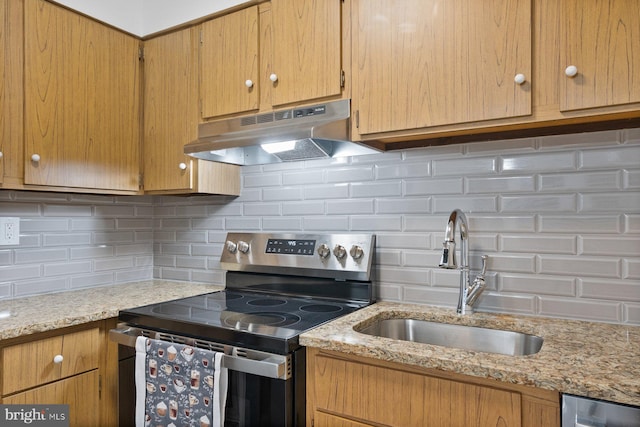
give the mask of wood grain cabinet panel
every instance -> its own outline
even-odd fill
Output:
[[[139,41],[133,37],[43,0],[26,0],[25,6],[25,85],[25,185],[75,187],[136,193],[139,189],[139,162],[141,134]]]
[[[272,13],[272,38],[273,62],[269,75],[273,74],[277,75],[277,81],[272,83],[272,105],[275,106],[340,95],[341,91],[342,50],[341,45],[341,6],[338,0],[313,1],[287,0],[271,0]]]
[[[353,36],[353,107],[357,115],[357,132],[362,135],[531,115],[531,96],[529,83],[518,84],[513,80],[517,74],[523,74],[527,80],[531,78],[531,0],[494,0],[488,1],[462,0],[404,0],[401,7],[393,0],[353,0],[352,26]]]
[[[184,145],[196,139],[199,120],[198,102],[199,98],[198,71],[199,27],[196,26],[145,41],[144,46],[144,137],[143,142],[144,162],[144,193],[163,194],[204,193],[238,195],[240,191],[240,174],[238,166],[198,160],[184,154]]]
[[[0,188],[18,188],[22,185],[24,173],[23,149],[24,139],[24,131],[23,110],[24,102],[23,83],[24,77],[23,63],[24,57],[23,40],[23,0],[0,0],[0,47],[4,53],[0,60],[0,184]]]
[[[98,327],[90,329],[10,346],[2,349],[2,395],[5,395],[98,368],[99,364],[100,336]],[[53,359],[59,355],[63,357],[62,361],[57,363]]]
[[[565,111],[626,104],[640,102],[640,33],[640,2],[636,0],[563,0],[561,8],[560,56],[562,69],[557,71],[560,75],[560,110]],[[575,66],[577,73],[573,78],[562,76],[563,71],[569,66]]]
[[[309,348],[307,354],[307,425],[357,427],[369,425],[382,426],[419,426],[448,427],[455,426],[474,427],[499,426],[506,427],[559,426],[559,397],[558,393],[507,384],[503,388],[499,382],[452,374],[430,375],[427,370],[403,365]]]
[[[100,416],[99,383],[99,371],[95,370],[83,374],[7,397],[2,400],[2,404],[69,404],[69,426],[100,427],[105,425]]]
[[[202,99],[202,117],[205,118],[252,111],[259,108],[259,48],[258,6],[253,6],[212,20],[202,24],[202,46],[200,68]]]

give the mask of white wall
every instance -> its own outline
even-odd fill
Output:
[[[94,1],[78,0],[52,0],[58,3],[93,17],[137,36],[143,36],[155,33],[181,24],[205,16],[221,11],[245,2],[245,0],[188,0],[184,1],[166,0],[98,0]]]

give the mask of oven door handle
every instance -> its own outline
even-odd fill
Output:
[[[230,370],[265,377],[277,379],[289,379],[291,376],[291,357],[288,355],[281,355],[242,349],[238,352],[233,347],[229,347],[232,354],[223,354],[221,365]],[[133,327],[112,328],[109,332],[109,336],[110,340],[124,346],[135,348],[137,338],[141,335],[141,330]],[[238,356],[237,353],[245,354],[245,357]]]

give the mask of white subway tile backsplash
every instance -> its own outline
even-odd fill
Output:
[[[431,211],[429,198],[413,198],[391,199],[384,199],[379,199],[375,202],[376,208],[375,210],[377,214],[399,214],[406,213],[410,214],[415,213],[423,213]],[[350,212],[361,212],[358,210],[354,210]]]
[[[612,322],[622,322],[622,306],[618,303],[613,303],[596,300],[544,297],[539,297],[539,314],[545,316],[563,318],[588,318],[595,321]]]
[[[620,215],[604,215],[582,216],[574,215],[560,216],[544,214],[539,216],[539,231],[545,233],[604,233],[616,233],[621,231],[621,220]]]
[[[374,214],[374,205],[375,201],[372,199],[347,199],[345,200],[328,200],[326,203],[326,213],[329,215],[335,215],[355,213],[360,214]],[[323,213],[321,209],[316,209],[316,212],[307,212],[310,213],[314,213],[319,214]]]
[[[399,181],[379,181],[375,182],[353,183],[350,186],[351,197],[360,198],[383,197],[400,197],[402,194],[402,183]]]
[[[614,164],[618,167],[630,167],[637,168],[640,164],[640,146],[619,146],[615,147],[608,147],[604,149],[581,150],[580,165],[582,169],[607,168]]]
[[[449,213],[455,209],[460,209],[465,212],[474,213],[493,213],[498,211],[498,196],[484,196],[467,197],[437,196],[433,198],[433,213]]]
[[[498,162],[496,158],[490,157],[471,157],[469,158],[439,159],[432,161],[433,165],[433,176],[456,176],[479,175],[483,176],[496,174],[498,169]]]
[[[21,217],[21,245],[0,249],[0,299],[26,295],[156,278],[223,284],[225,279],[219,260],[228,231],[367,232],[377,235],[377,251],[374,263],[375,292],[377,299],[454,306],[458,298],[459,272],[438,268],[447,218],[453,209],[462,209],[468,217],[471,278],[479,272],[481,254],[488,254],[487,290],[479,301],[478,310],[640,324],[640,129],[625,130],[420,148],[345,159],[319,160],[242,168],[242,194],[238,197],[216,196],[109,196],[0,190],[0,215]]]
[[[500,199],[500,211],[506,213],[537,212],[563,212],[572,213],[577,211],[578,201],[576,194],[560,194],[556,195],[502,196]]]
[[[580,203],[581,207],[580,211],[585,213],[610,211],[615,206],[619,212],[637,212],[640,205],[640,192],[636,192],[626,191],[627,192],[611,193],[606,193],[582,194]]]
[[[622,188],[622,184],[621,173],[617,171],[604,172],[549,174],[544,174],[539,176],[539,191],[544,192],[553,192],[558,191],[562,192],[573,191],[586,191],[618,190]]]
[[[399,160],[397,163],[391,164],[377,164],[375,167],[375,178],[378,180],[391,179],[414,178],[427,177],[431,174],[430,162],[401,163]]]
[[[537,276],[505,273],[499,273],[498,282],[498,288],[501,292],[505,292],[521,294],[558,296],[576,296],[576,288],[575,279],[571,278],[556,276],[545,276],[541,275]]]
[[[584,236],[580,238],[581,248],[580,253],[587,255],[595,255],[606,254],[609,256],[616,256],[614,255],[633,257],[640,257],[640,238],[636,237],[632,237],[626,238],[618,236],[600,236]]]
[[[579,277],[589,276],[596,277],[621,278],[621,263],[619,259],[614,257],[569,257],[540,255],[540,273],[545,274],[550,274],[567,275]]]
[[[535,153],[523,155],[503,156],[500,162],[500,169],[502,173],[508,173],[511,175],[517,173],[536,173],[546,171],[562,171],[575,170],[577,167],[577,156],[575,152],[571,151],[565,152],[543,153]]]
[[[586,298],[608,300],[617,300],[621,298],[627,301],[631,301],[640,302],[640,281],[625,281],[609,280],[587,279],[579,279],[579,296]]]
[[[533,192],[535,191],[535,180],[533,176],[524,176],[520,177],[508,176],[502,176],[500,177],[470,178],[466,178],[465,183],[466,192],[470,194],[495,193],[509,193],[518,192],[522,193]]]
[[[640,280],[640,259],[624,259],[623,262],[623,273],[622,277],[625,279]]]
[[[464,190],[464,183],[463,178],[459,177],[457,178],[431,179],[409,180],[404,181],[404,195],[409,196],[415,196],[422,195],[426,196],[440,194],[438,195],[463,194]]]
[[[577,240],[575,236],[539,235],[502,235],[500,238],[500,247],[502,251],[509,252],[531,252],[540,253],[563,254],[577,254]]]

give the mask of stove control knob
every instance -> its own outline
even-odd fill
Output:
[[[334,256],[339,260],[342,260],[346,255],[346,250],[343,246],[339,245],[336,245],[333,251]]]
[[[238,245],[230,240],[226,242],[226,249],[231,253],[236,253],[238,248]]]
[[[323,243],[318,247],[317,252],[320,257],[320,258],[325,259],[328,257],[331,251],[328,245]]]
[[[243,253],[245,254],[249,252],[250,247],[248,243],[243,241],[239,241],[237,245],[238,250]]]
[[[354,260],[358,260],[362,258],[364,254],[363,248],[357,245],[353,245],[350,250],[350,254],[351,256]]]

